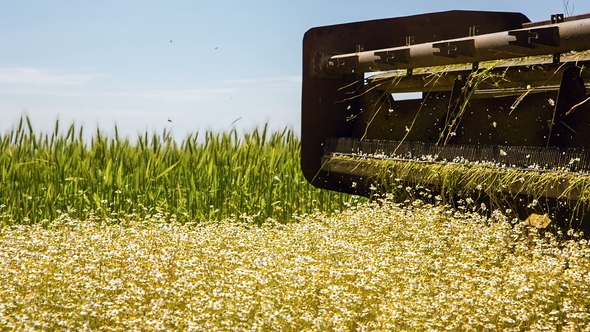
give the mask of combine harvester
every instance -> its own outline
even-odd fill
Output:
[[[523,14],[506,12],[450,11],[313,28],[304,35],[303,55],[301,166],[307,180],[316,187],[366,196],[387,192],[452,203],[468,197],[477,202],[473,208],[512,209],[522,218],[541,216],[567,228],[588,228],[590,197],[590,99],[585,82],[590,81],[590,14],[568,17],[553,15],[548,21],[532,22]]]

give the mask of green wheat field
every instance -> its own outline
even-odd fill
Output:
[[[0,138],[0,331],[172,331],[422,331],[590,331],[590,247],[587,239],[573,232],[566,237],[533,229],[497,210],[484,216],[468,206],[462,209],[427,204],[415,198],[398,204],[385,195],[371,202],[363,198],[315,189],[306,182],[299,168],[299,139],[290,129],[270,133],[266,126],[243,134],[233,131],[189,136],[177,143],[170,133],[146,133],[130,139],[95,131],[89,141],[82,127],[60,125],[58,120],[52,133],[36,133],[27,117]]]

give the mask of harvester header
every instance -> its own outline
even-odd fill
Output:
[[[497,203],[509,200],[521,214],[540,213],[556,213],[558,206],[576,207],[561,210],[577,212],[568,217],[568,223],[581,220],[578,212],[584,211],[590,196],[590,97],[587,92],[590,58],[590,14],[567,17],[561,14],[551,15],[548,21],[532,22],[522,13],[467,11],[450,11],[313,28],[305,34],[303,43],[302,132],[301,166],[306,178],[316,187],[368,196],[374,195],[378,189],[391,192],[417,185],[436,197],[451,197],[476,194]]]

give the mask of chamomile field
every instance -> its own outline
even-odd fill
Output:
[[[398,204],[385,195],[371,202],[363,198],[317,190],[307,184],[299,170],[299,141],[292,131],[270,132],[264,127],[242,135],[236,132],[195,134],[178,143],[167,133],[142,135],[133,140],[96,132],[91,141],[83,140],[83,128],[56,123],[54,133],[35,133],[26,117],[0,140],[0,330],[137,331],[141,330],[248,331],[375,331],[496,331],[590,331],[590,245],[580,234],[560,235],[528,228],[523,222],[497,211],[483,215],[474,207],[452,208],[442,203],[431,205],[414,198]]]

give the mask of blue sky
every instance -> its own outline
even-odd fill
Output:
[[[50,132],[59,117],[61,124],[80,123],[89,131],[98,126],[110,133],[116,122],[120,133],[133,137],[140,133],[168,128],[180,139],[190,133],[207,129],[227,130],[235,120],[234,127],[248,129],[268,122],[274,129],[289,126],[299,132],[300,121],[301,47],[303,34],[311,27],[348,22],[456,9],[507,11],[522,12],[533,21],[548,19],[551,14],[564,12],[563,0],[532,0],[460,1],[456,0],[370,1],[329,0],[267,1],[262,0],[174,1],[137,1],[127,0],[109,1],[14,1],[0,0],[0,133],[7,132],[26,112],[39,130]],[[590,1],[570,0],[570,10],[575,14],[590,13]]]

